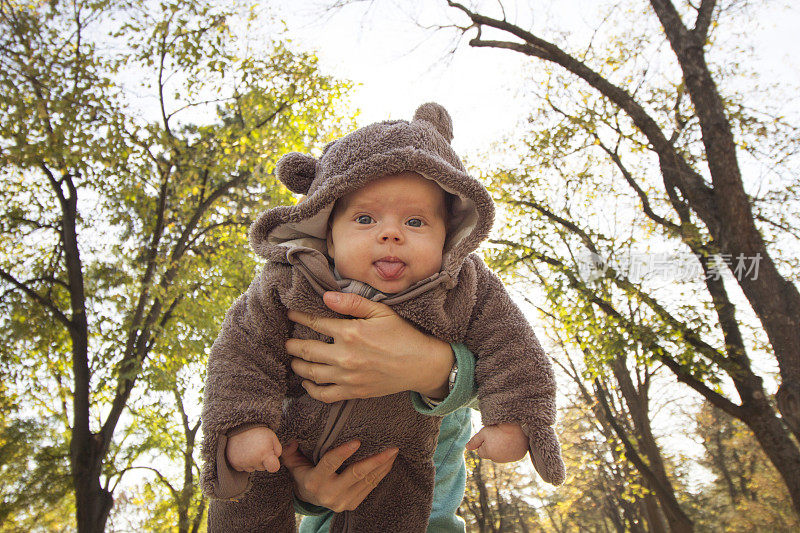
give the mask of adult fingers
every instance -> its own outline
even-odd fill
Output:
[[[372,491],[377,485],[392,469],[394,461],[389,461],[369,474],[354,486],[355,491],[352,495],[347,505],[349,510],[355,509]]]
[[[299,451],[299,446],[297,441],[292,441],[284,447],[280,459],[283,463],[291,472],[299,468],[311,468],[315,465]]]
[[[335,362],[331,352],[331,344],[316,340],[298,339],[290,338],[285,343],[286,352],[293,356],[298,357],[306,361],[312,362],[329,364]]]
[[[295,310],[289,310],[287,315],[289,320],[306,326],[329,337],[334,337],[350,319],[342,319],[323,317]]]
[[[396,314],[389,307],[383,304],[369,300],[355,294],[349,293],[341,293],[330,291],[323,294],[324,303],[331,309],[341,314],[365,319],[389,316]]]
[[[352,399],[356,397],[351,390],[339,385],[320,385],[308,380],[304,380],[301,384],[311,398],[327,403],[331,403],[346,399]]]
[[[362,485],[371,485],[373,489],[377,484],[390,470],[398,454],[398,448],[389,448],[379,453],[351,465],[344,470],[341,475],[342,480],[349,486],[356,486],[360,489]]]
[[[294,358],[291,362],[291,367],[294,372],[301,377],[311,381],[316,384],[336,383],[336,370],[332,365],[324,364],[310,363],[301,359]]]
[[[315,468],[321,473],[326,476],[332,476],[344,462],[348,458],[353,455],[360,445],[360,441],[354,440],[341,445],[326,452],[322,457]]]

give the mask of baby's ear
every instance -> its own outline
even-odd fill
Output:
[[[422,120],[431,124],[445,139],[449,144],[453,139],[453,123],[450,115],[444,107],[437,103],[431,102],[420,105],[415,112],[413,120]]]
[[[293,192],[300,194],[307,194],[310,186],[315,177],[317,160],[313,157],[309,155],[296,152],[292,152],[283,156],[276,165],[275,170],[276,177]]]

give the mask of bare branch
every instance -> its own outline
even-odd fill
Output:
[[[170,120],[174,116],[179,113],[187,109],[191,108],[205,105],[213,103],[217,103],[229,101],[233,98],[227,97],[225,98],[220,98],[212,99],[196,102],[192,102],[184,105],[178,108],[167,115],[167,120]]]
[[[166,486],[176,500],[180,497],[180,492],[173,487],[169,481],[160,471],[153,467],[147,466],[131,466],[125,468],[117,473],[120,479],[126,472],[134,470],[146,470],[151,471],[155,473],[157,478]]]
[[[187,242],[186,247],[188,249],[192,249],[194,245],[200,237],[213,230],[221,227],[230,226],[242,226],[246,228],[250,225],[241,221],[230,220],[226,220],[221,222],[212,224],[209,225],[199,231]]]
[[[593,133],[593,135],[598,145],[611,159],[620,171],[624,178],[631,188],[635,191],[641,202],[643,210],[649,218],[665,228],[671,233],[676,234],[680,234],[681,229],[678,225],[656,214],[652,209],[647,195],[635,180],[630,172],[623,163],[616,149],[612,150],[601,140],[599,136]]]
[[[674,145],[677,141],[681,133],[684,129],[688,121],[682,117],[680,113],[680,105],[685,92],[683,84],[680,84],[677,89],[677,98],[673,110],[676,126],[676,127],[669,139],[670,143]]]
[[[219,186],[206,199],[195,211],[180,236],[173,249],[170,259],[170,263],[174,263],[180,259],[183,255],[188,246],[190,236],[197,226],[201,218],[212,204],[218,199],[229,192],[233,188],[237,187],[246,181],[250,176],[250,172],[242,172]]]

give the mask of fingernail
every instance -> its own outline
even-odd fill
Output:
[[[360,446],[360,442],[358,441],[353,441],[349,443],[348,444],[348,449],[355,450],[359,448]]]
[[[327,293],[329,301],[332,303],[339,303],[341,299],[341,293],[331,291]]]

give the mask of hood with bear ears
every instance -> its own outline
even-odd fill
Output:
[[[285,260],[287,250],[299,246],[315,249],[327,256],[326,235],[328,218],[336,200],[380,177],[410,171],[432,180],[453,196],[443,257],[442,270],[454,286],[464,260],[487,236],[493,223],[494,211],[493,201],[484,186],[468,174],[450,144],[453,137],[451,116],[440,104],[426,103],[417,108],[412,121],[397,120],[375,123],[359,129],[327,145],[318,161],[310,155],[295,152],[284,155],[276,165],[275,174],[292,192],[308,195],[304,201],[292,206],[279,206],[263,213],[250,229],[250,243],[256,254],[272,260]]]

